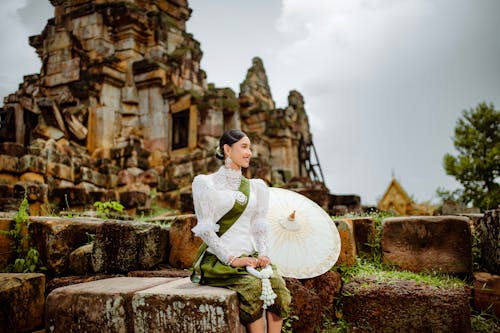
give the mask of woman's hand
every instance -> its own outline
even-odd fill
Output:
[[[271,262],[269,257],[265,256],[259,256],[258,259],[257,266],[260,267],[264,268],[270,264]]]
[[[249,266],[255,268],[259,267],[258,265],[259,261],[257,258],[249,257],[239,257],[241,258],[236,258],[232,260],[231,265],[232,267],[237,268]]]

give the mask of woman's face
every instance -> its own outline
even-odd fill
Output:
[[[252,154],[251,149],[251,144],[249,138],[245,136],[230,146],[226,144],[224,147],[225,153],[232,161],[231,168],[235,169],[239,169],[241,167],[248,168],[250,160]]]

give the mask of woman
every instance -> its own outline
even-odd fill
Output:
[[[269,195],[267,185],[260,179],[247,179],[242,176],[241,169],[249,166],[252,153],[248,136],[240,130],[231,130],[225,132],[220,139],[216,157],[224,161],[224,165],[215,174],[195,176],[192,186],[194,204],[198,222],[192,231],[204,241],[195,262],[192,280],[201,284],[228,288],[237,292],[240,304],[240,319],[250,333],[263,331],[263,302],[260,298],[262,291],[262,280],[247,272],[247,266],[256,269],[264,268],[271,264],[268,251],[269,227],[266,219]],[[272,275],[269,280],[276,297],[273,304],[268,307],[266,315],[268,333],[280,332],[284,317],[287,315],[291,298],[284,281],[273,268]]]

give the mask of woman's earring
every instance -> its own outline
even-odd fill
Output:
[[[225,167],[227,168],[231,168],[232,162],[231,158],[229,157],[228,156],[225,160]]]

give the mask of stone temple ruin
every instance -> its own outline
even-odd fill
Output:
[[[196,174],[215,170],[220,163],[213,156],[218,138],[225,129],[240,128],[247,132],[254,144],[254,158],[246,176],[264,178],[269,184],[287,187],[307,195],[331,212],[360,208],[359,197],[328,194],[316,156],[301,93],[290,91],[287,108],[275,108],[262,61],[255,57],[237,96],[233,90],[207,84],[205,74],[200,68],[201,50],[198,42],[186,32],[185,23],[191,13],[186,0],[51,0],[56,12],[40,35],[29,38],[43,62],[40,74],[26,76],[16,92],[6,97],[0,113],[0,213],[16,210],[27,192],[31,215],[21,225],[16,221],[22,212],[0,216],[0,272],[10,267],[20,252],[36,249],[45,273],[0,273],[0,328],[0,332],[93,332],[97,331],[158,332],[245,332],[239,321],[237,295],[231,290],[192,284],[187,276],[201,241],[190,230],[197,223],[195,214],[175,214],[145,221],[90,217],[83,214],[54,216],[60,209],[85,210],[96,201],[119,200],[131,215],[149,211],[156,205],[188,213],[192,208],[190,184]],[[290,325],[294,332],[314,333],[337,320],[337,312],[357,332],[471,332],[471,309],[500,312],[500,209],[472,216],[418,216],[385,218],[377,223],[373,217],[341,217],[333,219],[341,238],[341,251],[335,269],[309,279],[285,278],[293,299]],[[397,268],[415,272],[438,271],[470,278],[474,286],[438,286],[406,279],[358,275],[343,283],[340,267],[354,266],[359,256],[374,256]],[[6,232],[16,230],[19,239]],[[480,252],[480,260],[472,258]]]
[[[219,88],[207,83],[206,74],[199,66],[202,55],[199,42],[185,30],[191,11],[186,0],[128,0],[49,0],[55,8],[55,17],[49,20],[41,34],[30,37],[29,42],[36,50],[42,62],[40,73],[25,76],[17,91],[5,97],[0,117],[0,211],[17,210],[22,194],[27,190],[31,213],[43,215],[64,208],[80,210],[97,201],[119,200],[131,215],[146,211],[153,205],[191,211],[190,184],[196,174],[214,171],[220,163],[213,157],[218,138],[226,129],[239,128],[248,133],[254,145],[254,158],[246,176],[264,178],[269,184],[292,187],[307,194],[327,209],[331,200],[325,185],[314,147],[302,96],[298,91],[290,91],[286,108],[277,108],[272,98],[263,63],[259,58],[254,58],[238,94],[228,88]]]

